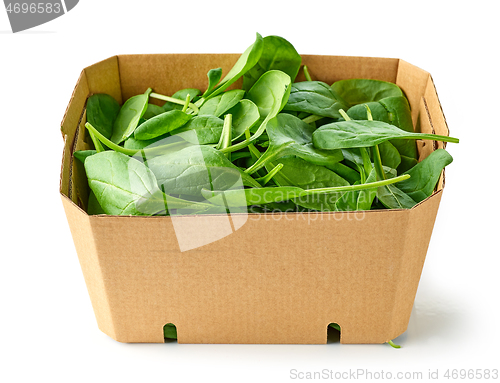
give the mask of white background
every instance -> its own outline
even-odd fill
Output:
[[[500,113],[498,51],[500,32],[495,1],[452,2],[448,1],[314,1],[280,2],[254,0],[249,2],[223,1],[113,1],[83,0],[67,15],[23,33],[11,34],[6,13],[0,8],[0,128],[3,159],[0,163],[2,216],[0,272],[0,382],[36,382],[44,378],[52,382],[198,382],[212,378],[222,382],[292,382],[290,370],[306,371],[365,369],[375,372],[422,372],[426,378],[430,369],[443,375],[447,369],[499,369],[499,274],[498,225]],[[460,137],[460,144],[447,146],[455,161],[447,169],[446,185],[407,333],[394,340],[403,346],[398,351],[387,345],[222,345],[120,344],[98,330],[58,191],[62,138],[58,129],[76,80],[84,67],[116,54],[139,53],[240,53],[254,41],[255,33],[281,35],[293,43],[299,53],[391,57],[401,58],[432,73],[452,136]]]

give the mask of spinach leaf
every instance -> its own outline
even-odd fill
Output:
[[[334,172],[346,180],[351,184],[353,184],[359,181],[360,181],[360,173],[348,166],[343,164],[342,162],[339,162],[335,163],[326,165],[326,167]]]
[[[291,43],[279,36],[268,36],[263,39],[263,49],[259,61],[247,72],[243,75],[243,84],[242,88],[245,90],[249,90],[264,73],[270,70],[279,70],[289,75],[292,82],[295,80],[301,65],[302,59]]]
[[[402,90],[395,84],[379,80],[363,79],[348,79],[346,80],[342,80],[335,82],[332,86],[333,91],[349,106],[377,101],[387,97],[404,96]]]
[[[410,107],[406,97],[402,96],[397,97],[387,97],[380,100],[379,99],[379,103],[387,110],[388,114],[389,123],[393,124],[403,130],[410,132],[414,132],[413,125]]]
[[[333,187],[346,186],[350,183],[324,166],[316,165],[302,159],[293,157],[285,157],[278,160],[283,166],[279,173],[274,176],[274,180],[281,186],[292,186],[299,187],[303,189],[311,189]],[[336,201],[340,198],[343,193],[339,192],[337,193],[321,194],[304,196],[292,200],[297,204],[304,207],[320,211],[336,211]]]
[[[237,104],[243,97],[245,93],[244,91],[239,89],[230,90],[208,100],[200,107],[199,112],[200,115],[211,115],[219,117]]]
[[[131,135],[132,135],[138,124],[140,119],[146,111],[148,103],[149,95],[152,91],[150,87],[144,94],[134,96],[128,99],[121,108],[114,123],[113,129],[113,133],[110,139],[114,144],[119,144]]]
[[[247,99],[241,99],[237,104],[227,111],[228,114],[232,114],[233,118],[232,139],[234,141],[241,137],[245,132],[248,128],[250,130],[259,121],[260,117],[259,111],[256,105],[251,101]]]
[[[286,103],[290,92],[291,81],[289,75],[277,70],[271,70],[262,75],[252,88],[247,92],[247,98],[253,102],[257,106],[260,117],[260,123],[259,127],[251,137],[242,142],[240,142],[222,150],[223,153],[232,152],[242,149],[258,139],[265,131],[268,121],[278,114]]]
[[[382,164],[393,169],[397,169],[401,162],[401,156],[395,146],[389,141],[385,141],[378,145],[380,152]]]
[[[340,118],[339,109],[346,108],[345,104],[333,89],[326,83],[319,81],[305,81],[303,82],[293,83],[291,89],[288,101],[284,108],[285,110],[290,111],[306,112],[315,115],[334,118]]]
[[[186,124],[192,117],[192,116],[180,110],[172,110],[158,115],[148,120],[136,128],[134,135],[135,139],[140,140],[150,140],[175,130]]]
[[[91,123],[102,135],[109,139],[112,135],[114,122],[116,119],[120,110],[120,105],[112,96],[105,94],[94,94],[87,99],[86,112],[87,121]]]
[[[209,190],[224,190],[229,189],[239,184],[244,186],[261,187],[258,182],[231,163],[220,151],[208,146],[190,146],[177,151],[170,152],[147,160],[147,164],[149,168],[157,178],[158,184],[163,186],[166,194],[173,195],[183,195],[195,197],[201,197],[201,189],[205,188]]]
[[[363,147],[369,147],[374,146],[391,139],[425,139],[457,143],[460,141],[455,138],[446,136],[430,134],[409,132],[404,131],[393,125],[378,121],[364,121],[352,120],[350,121],[342,121],[324,125],[317,129],[313,134],[313,140],[314,144],[317,148],[330,150],[337,149]]]
[[[352,119],[359,120],[367,120],[366,105],[370,108],[374,120],[386,122],[394,125],[408,132],[413,132],[413,126],[409,104],[405,97],[400,96],[396,97],[388,97],[375,102],[371,102],[364,104],[359,104],[350,108],[347,113]],[[390,142],[399,152],[401,159],[400,164],[397,168],[400,174],[417,164],[418,158],[417,146],[415,140],[405,140],[391,140]],[[387,165],[396,168],[389,164]]]
[[[177,339],[177,332],[176,327],[175,325],[171,323],[167,323],[164,327],[164,338],[171,339]]]
[[[279,114],[268,122],[266,130],[270,138],[269,146],[265,153],[261,156],[257,162],[245,171],[250,174],[260,169],[268,162],[287,155],[294,155],[317,165],[329,165],[341,161],[343,158],[341,150],[320,150],[315,148],[312,143],[312,136],[314,129],[308,124],[292,115],[284,113]]]
[[[164,198],[163,194],[158,187],[153,173],[141,162],[123,154],[112,151],[105,151],[88,157],[85,161],[85,168],[91,189],[94,193],[99,204],[106,214],[115,215],[153,215],[165,211],[165,200],[173,208],[188,208],[201,210],[211,208],[208,204],[185,201],[172,197]]]
[[[342,195],[337,201],[335,206],[336,210],[343,211],[351,211],[370,210],[373,202],[377,194],[377,188],[373,188],[357,191],[352,191],[344,193]],[[376,181],[377,177],[375,169],[372,170],[367,178],[365,183],[371,183]]]
[[[387,208],[392,209],[409,209],[416,205],[416,202],[409,196],[401,190],[396,186],[392,184],[377,188],[377,197],[380,202]]]
[[[145,112],[141,119],[147,120],[165,112],[165,110],[161,107],[157,105],[149,103]],[[138,125],[142,125],[140,121]],[[142,123],[144,122],[143,120]]]
[[[203,96],[204,97],[211,92],[212,92],[215,87],[219,82],[222,76],[222,68],[214,68],[216,69],[211,69],[207,74],[208,80],[209,80],[207,89]]]
[[[409,104],[406,97],[389,97],[378,101],[388,110],[389,122],[403,130],[410,132],[414,131]],[[391,140],[391,144],[393,144],[401,155],[401,164],[397,167],[398,173],[403,173],[417,164],[418,160],[418,152],[416,142],[413,140],[404,140],[398,139],[396,140]]]
[[[391,123],[388,110],[379,102],[367,102],[369,103],[358,104],[351,107],[346,112],[352,120],[367,120],[367,106],[370,110],[373,118],[373,120]]]
[[[437,149],[422,161],[405,173],[411,176],[411,178],[394,185],[413,199],[417,203],[422,201],[432,194],[444,167],[452,163],[453,159],[451,155],[444,149]]]
[[[106,214],[106,212],[102,208],[99,203],[93,191],[91,190],[90,189],[87,205],[87,212],[89,215],[93,215]]]
[[[251,100],[258,108],[260,117],[261,120],[265,121],[277,115],[283,108],[287,101],[290,94],[291,86],[291,81],[289,76],[283,72],[275,70],[271,70],[262,75],[252,88],[247,92],[247,99]]]
[[[258,62],[262,53],[263,47],[263,39],[261,35],[257,33],[255,42],[249,47],[245,51],[239,58],[233,67],[217,86],[210,91],[205,92],[202,98],[208,99],[216,96],[225,90]]]
[[[180,137],[185,140],[191,143],[201,145],[218,143],[222,132],[224,122],[221,118],[211,115],[198,115],[193,118],[182,127],[178,129],[174,132],[176,137]]]
[[[148,149],[165,145],[169,145],[178,142],[178,143],[185,142],[181,137],[172,136],[168,133],[165,134],[152,139],[144,140],[140,140],[136,139],[132,136],[127,139],[124,143],[123,148],[127,150],[129,149],[134,151],[131,153],[124,153],[130,155],[134,155],[135,151],[143,149]]]
[[[75,158],[79,160],[83,165],[84,163],[86,158],[89,156],[96,154],[98,152],[95,150],[82,150],[78,151],[75,151],[73,154]]]

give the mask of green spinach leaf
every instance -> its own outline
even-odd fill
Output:
[[[413,199],[417,203],[422,201],[432,194],[444,167],[452,163],[453,159],[451,155],[444,149],[437,149],[426,158],[415,166],[403,174],[410,174],[411,178],[394,185]]]
[[[155,175],[159,185],[162,185],[166,194],[173,195],[183,195],[195,197],[201,197],[201,189],[205,188],[209,190],[224,190],[229,189],[238,185],[244,186],[261,187],[258,182],[231,163],[220,151],[208,146],[190,146],[180,150],[158,156],[147,160],[147,165]]]
[[[364,121],[352,120],[350,121],[342,121],[324,125],[317,129],[313,134],[313,140],[314,144],[317,148],[330,150],[347,148],[370,147],[380,144],[388,140],[397,139],[427,139],[448,142],[459,143],[458,139],[451,137],[439,135],[421,133],[407,132],[393,125],[378,121]]]
[[[217,86],[210,91],[205,92],[203,96],[204,99],[208,99],[216,96],[225,90],[258,62],[262,53],[263,47],[263,39],[261,35],[257,33],[255,42],[249,47],[245,51],[239,58],[233,67]]]
[[[239,89],[235,89],[222,93],[215,97],[209,99],[200,107],[199,112],[200,115],[211,115],[219,117],[237,104],[243,97],[245,93],[244,91]]]
[[[348,79],[346,80],[341,80],[336,82],[332,85],[332,89],[349,107],[358,104],[362,104],[380,100],[389,97],[400,96],[404,96],[402,90],[395,84],[388,82],[378,80],[364,79]]]
[[[91,123],[102,135],[109,139],[113,132],[113,124],[117,117],[120,110],[120,106],[116,100],[112,96],[105,94],[94,94],[87,99],[86,112],[87,121]]]
[[[269,121],[266,129],[270,140],[268,148],[255,164],[246,170],[249,175],[261,168],[268,162],[287,155],[294,155],[317,165],[331,165],[344,159],[340,150],[320,150],[315,148],[312,143],[312,136],[314,128],[293,115],[283,113],[278,115]]]
[[[88,178],[90,187],[104,212],[111,215],[153,215],[166,211],[165,203],[172,208],[179,208],[205,210],[212,207],[208,204],[186,201],[177,198],[164,196],[157,185],[155,175],[141,162],[123,154],[112,151],[105,151],[88,157],[85,161],[85,168]]]
[[[128,99],[121,108],[114,123],[113,129],[113,133],[110,139],[114,144],[119,144],[131,135],[133,134],[140,120],[147,108],[149,95],[152,91],[150,87],[144,94],[134,96]]]
[[[191,143],[200,145],[213,144],[218,143],[220,139],[224,122],[221,118],[211,115],[198,115],[193,118],[182,127],[174,132],[175,136],[183,139]]]
[[[193,116],[186,113],[180,110],[172,110],[158,115],[148,120],[135,129],[134,136],[136,140],[150,140],[175,130],[186,124]]]
[[[251,101],[247,99],[242,99],[233,107],[227,111],[228,114],[232,114],[233,118],[232,140],[234,141],[243,136],[247,129],[251,130],[257,123],[259,121],[260,117],[259,111],[256,105]]]
[[[243,75],[243,84],[242,88],[245,90],[249,90],[264,73],[270,70],[279,70],[289,75],[292,82],[295,80],[301,65],[302,59],[291,43],[279,36],[268,36],[263,39],[263,49],[259,61],[247,72]]]
[[[339,109],[346,108],[345,104],[332,88],[326,83],[319,81],[305,81],[303,82],[293,83],[291,89],[288,101],[284,108],[286,111],[292,111],[305,112],[324,117],[339,118],[341,117]]]

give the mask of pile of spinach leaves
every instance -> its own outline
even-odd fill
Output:
[[[88,98],[86,109],[88,135],[95,149],[75,152],[74,156],[83,163],[91,190],[87,210],[89,214],[134,215],[202,214],[207,213],[285,211],[348,211],[378,209],[409,209],[432,194],[444,167],[452,162],[452,157],[443,149],[437,150],[419,163],[416,140],[423,139],[459,143],[455,138],[414,132],[409,103],[399,86],[388,82],[364,79],[339,80],[332,85],[319,81],[313,81],[292,44],[278,36],[261,37],[258,33],[255,42],[247,49],[224,77],[220,67],[208,71],[207,90],[182,89],[170,96],[155,93],[152,88],[128,99],[121,107],[114,98],[106,94],[94,94]],[[306,81],[294,82],[300,70],[304,71]],[[241,78],[242,87],[238,89],[233,85]]]

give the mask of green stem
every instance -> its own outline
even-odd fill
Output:
[[[368,149],[364,147],[359,148],[362,157],[364,170],[367,178],[372,170],[372,165],[368,151]]]
[[[411,177],[407,174],[405,174],[397,177],[379,181],[369,183],[344,186],[324,188],[312,189],[306,190],[300,194],[303,195],[312,195],[320,193],[329,193],[336,192],[353,191],[362,190],[375,188],[403,181]]]
[[[380,153],[378,145],[375,145],[373,148],[374,165],[376,170],[377,176],[380,180],[382,180],[386,179],[385,172],[384,172]]]
[[[249,152],[239,152],[235,153],[232,153],[231,160],[233,163],[238,159],[243,158],[247,158],[252,157],[251,153]]]
[[[186,112],[189,106],[190,100],[190,94],[187,94],[182,111],[182,112]]]
[[[401,348],[401,346],[400,345],[396,345],[392,340],[388,340],[390,341],[386,342],[394,348]]]
[[[256,141],[265,131],[270,118],[267,116],[253,135],[252,137],[248,138],[244,141],[240,142],[236,144],[221,150],[222,153],[231,152],[233,152],[244,148]]]
[[[148,154],[160,152],[166,149],[174,149],[177,147],[184,147],[186,144],[183,142],[177,142],[169,144],[142,149],[127,149],[115,143],[108,139],[99,132],[88,122],[84,125],[89,131],[93,133],[98,140],[103,144],[109,148],[117,152],[131,156],[134,156],[137,152],[141,152],[145,154]]]
[[[256,161],[261,157],[261,153],[260,152],[253,144],[249,144],[248,147],[250,153],[252,158]],[[247,140],[251,137],[249,128],[248,127],[245,131],[245,136]]]
[[[94,134],[93,132],[89,131],[89,134],[96,150],[98,154],[99,153],[105,151],[105,150],[101,143],[98,139]]]
[[[351,121],[351,119],[343,109],[339,109],[339,112],[346,122],[347,121]]]
[[[264,186],[282,169],[284,165],[281,163],[280,163],[270,171],[266,176],[259,178],[256,179],[256,182],[257,181]]]
[[[149,96],[153,98],[159,99],[165,101],[174,103],[185,106],[184,105],[186,100],[182,100],[152,92]],[[198,114],[199,113],[199,109],[195,104],[191,103],[189,103],[189,108],[193,109],[194,114]]]
[[[305,64],[303,67],[303,69],[304,75],[306,79],[306,81],[312,81],[312,79],[309,73],[308,68]]]
[[[368,105],[365,104],[365,106],[367,110],[367,120],[372,121],[373,121],[373,117],[371,111],[371,110]]]
[[[311,115],[301,120],[309,124],[318,120],[322,119],[323,117],[324,116],[315,115]]]
[[[230,146],[231,142],[232,124],[232,114],[228,114],[226,115],[225,115],[222,133],[218,144],[215,148],[219,150]],[[231,160],[231,156],[230,158],[231,152],[228,152],[223,154],[226,156],[229,160]]]
[[[237,151],[246,147],[252,143],[252,142],[256,141],[258,137],[254,137],[254,136],[249,139],[242,141],[236,144],[220,150],[223,153],[232,152]]]
[[[254,173],[263,167],[269,162],[273,160],[282,156],[284,150],[289,146],[293,144],[292,142],[285,144],[271,154],[266,156],[265,152],[257,161],[244,171],[244,172],[248,174],[252,174]],[[269,151],[269,147],[267,152],[266,150],[266,154]]]
[[[403,136],[397,138],[400,139],[426,139],[436,141],[440,141],[454,143],[459,143],[459,139],[457,138],[447,136],[431,134],[422,133],[418,133],[418,137],[414,136]]]
[[[365,183],[367,178],[366,173],[364,167],[363,167],[358,164],[356,164],[357,169],[360,174],[360,179],[361,183]]]

